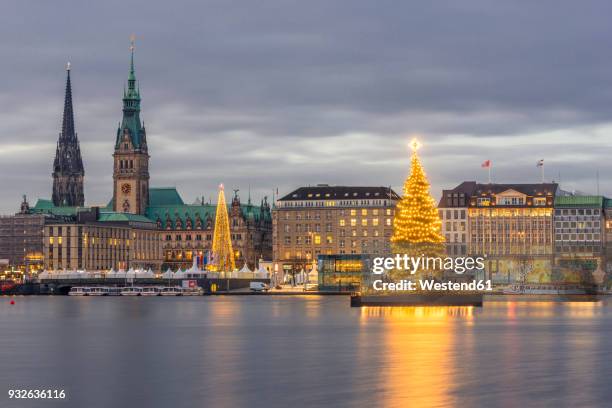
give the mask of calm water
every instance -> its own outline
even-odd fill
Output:
[[[612,399],[612,303],[487,303],[484,308],[349,308],[347,297],[238,297],[158,298],[107,298],[19,297],[12,307],[7,297],[0,297],[0,407],[60,406],[79,407],[216,407],[387,406],[391,407],[460,406],[514,407],[519,406],[610,406]],[[8,388],[65,388],[68,398],[64,401],[8,401]]]

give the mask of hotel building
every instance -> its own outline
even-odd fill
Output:
[[[276,272],[295,273],[303,269],[307,271],[311,269],[313,260],[319,255],[346,254],[382,254],[390,252],[390,237],[392,236],[394,209],[400,197],[390,187],[363,187],[331,186],[322,184],[311,187],[301,187],[277,200],[272,212],[273,226],[273,256]]]
[[[465,256],[467,253],[469,238],[468,208],[470,199],[474,192],[477,184],[473,181],[467,181],[450,190],[443,190],[441,198],[438,207],[440,218],[442,222],[442,232],[446,241],[447,254],[450,256]]]
[[[486,256],[486,264],[487,277],[496,282],[510,282],[518,280],[527,275],[538,277],[543,274],[550,274],[553,252],[553,213],[554,201],[558,185],[553,183],[533,184],[481,184],[474,182],[465,182],[451,190],[444,190],[440,208],[443,224],[443,231],[452,248],[453,244],[471,256]],[[462,211],[467,211],[466,225],[462,226]]]
[[[100,270],[121,269],[126,270],[130,268],[160,270],[162,256],[161,241],[155,223],[145,217],[131,214],[111,212],[100,212],[97,207],[76,212],[76,221],[50,223],[44,227],[43,248],[45,269],[58,270]]]

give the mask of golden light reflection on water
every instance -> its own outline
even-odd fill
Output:
[[[532,320],[558,318],[578,324],[583,320],[588,326],[590,320],[602,313],[605,305],[599,302],[519,302],[486,302],[483,308],[465,307],[361,307],[360,312],[360,325],[380,324],[381,340],[380,347],[384,361],[381,371],[382,396],[378,401],[384,407],[438,407],[455,406],[459,403],[455,391],[466,372],[465,362],[479,353],[474,327],[480,318],[484,321],[500,321],[513,326],[515,322],[528,322]],[[593,364],[586,351],[594,349],[594,341],[577,338],[568,334],[561,340],[558,334],[538,332],[533,339],[539,347],[544,347],[543,356],[548,344],[553,344],[553,337],[572,345],[570,349],[575,356],[574,369],[584,371],[584,361]],[[515,337],[502,340],[497,357],[503,365],[511,367],[515,359],[523,352]],[[510,370],[506,378],[519,385],[522,380],[520,372]],[[515,334],[513,330],[505,333]]]
[[[383,406],[392,407],[404,407],[408,406],[421,407],[450,406],[454,405],[455,399],[450,392],[457,369],[455,361],[455,353],[458,352],[455,342],[455,326],[459,324],[469,324],[474,317],[474,307],[362,307],[360,317],[363,322],[373,319],[384,319],[383,349],[385,360],[381,379],[384,389],[384,397],[380,401]]]

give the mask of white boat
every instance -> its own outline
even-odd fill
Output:
[[[182,294],[184,296],[199,296],[203,295],[203,290],[201,287],[198,287],[194,288],[181,288]]]
[[[156,290],[156,288],[154,287],[143,287],[142,289],[141,296],[158,296],[159,294]]]
[[[87,287],[71,287],[71,288],[68,294],[70,296],[89,296],[90,292],[91,292],[91,288]]]
[[[90,290],[89,296],[107,296],[109,293],[110,288],[108,287],[91,287]]]
[[[121,287],[108,287],[109,290],[107,295],[110,296],[120,296],[121,294]]]
[[[578,284],[514,284],[507,287],[501,291],[505,294],[518,294],[541,295],[583,295],[587,293],[586,289],[582,286]]]
[[[141,296],[143,289],[142,287],[135,287],[131,286],[129,287],[125,287],[121,288],[121,296]]]
[[[161,296],[180,296],[184,293],[182,293],[182,288],[178,287],[174,286],[176,287],[163,287],[161,292]]]

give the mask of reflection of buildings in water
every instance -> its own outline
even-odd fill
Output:
[[[381,382],[384,391],[380,402],[386,406],[413,406],[417,407],[453,405],[455,398],[451,393],[456,369],[455,354],[462,351],[455,342],[455,327],[473,319],[474,307],[362,307],[361,312],[361,320],[383,318],[385,323],[381,346],[384,361]]]
[[[425,317],[430,318],[463,317],[473,318],[474,307],[470,306],[418,306],[396,307],[389,307],[367,306],[360,309],[362,318],[369,317],[412,317],[421,318]]]

